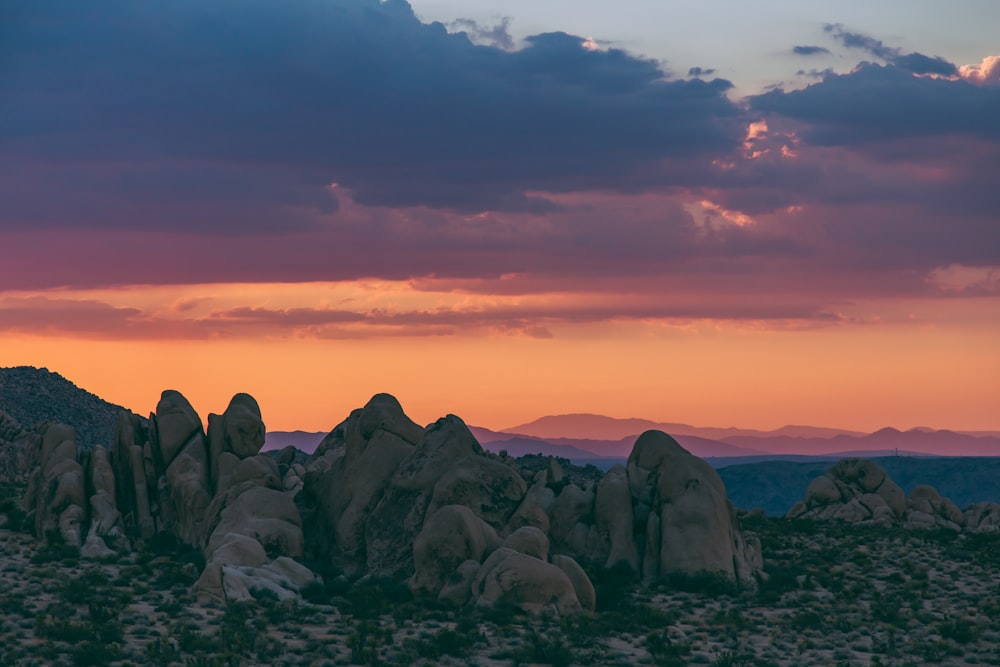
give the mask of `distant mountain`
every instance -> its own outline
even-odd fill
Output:
[[[469,427],[473,434],[482,445],[491,451],[499,451],[505,449],[513,456],[520,456],[513,451],[559,456],[575,461],[603,458],[625,458],[630,454],[638,434],[628,435],[619,439],[597,439],[562,437],[541,438],[522,434],[499,432],[479,427]],[[765,453],[756,450],[735,446],[728,443],[695,436],[677,435],[678,442],[692,453],[701,457],[749,456]],[[503,443],[516,443],[513,449]]]
[[[516,458],[532,454],[538,454],[568,459],[572,461],[587,459],[602,458],[598,453],[581,449],[571,445],[563,444],[555,444],[536,438],[513,437],[503,440],[493,440],[484,443],[480,442],[484,449],[496,453],[505,451],[511,456]]]
[[[128,412],[124,407],[110,403],[76,385],[62,376],[45,368],[22,367],[0,368],[0,408],[27,429],[31,429],[41,421],[56,421],[73,426],[76,430],[77,444],[86,449],[98,444],[112,446],[116,423],[119,413]]]
[[[290,445],[307,454],[312,454],[328,432],[310,432],[297,430],[295,431],[268,431],[265,435],[265,442],[261,451],[280,450]]]
[[[770,431],[729,427],[698,427],[683,423],[661,422],[638,418],[622,419],[587,413],[546,416],[528,423],[506,429],[502,432],[545,438],[565,438],[607,440],[620,440],[627,437],[635,437],[647,430],[654,429],[662,430],[674,436],[692,436],[713,440],[727,440],[733,437],[790,437],[831,438],[837,436],[863,436],[862,432],[840,429],[795,425],[789,425]]]
[[[908,494],[916,484],[929,484],[961,507],[980,501],[1000,502],[1000,458],[970,458],[949,457],[919,458],[890,456],[872,459]],[[797,502],[802,499],[811,480],[820,475],[833,464],[832,460],[819,459],[805,462],[771,461],[726,466],[717,470],[726,486],[727,495],[736,507],[747,509],[761,507],[771,516],[782,516]]]
[[[861,436],[838,435],[830,438],[773,436],[764,437],[744,436],[726,437],[725,441],[736,446],[759,449],[775,453],[792,453],[814,455],[822,455],[851,452],[868,452],[883,451],[890,454],[898,451],[926,455],[971,456],[1000,456],[1000,436],[977,436],[945,430],[914,429],[906,431],[890,428],[885,428],[870,434]]]

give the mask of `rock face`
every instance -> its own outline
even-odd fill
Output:
[[[968,525],[970,530],[976,530],[983,522],[982,517],[989,514],[989,510],[963,512],[950,500],[941,496],[934,488],[924,485],[916,485],[908,497],[898,485],[874,462],[864,459],[844,459],[835,464],[823,475],[814,479],[807,488],[804,500],[793,506],[786,516],[790,518],[802,518],[824,520],[839,520],[854,523],[888,526],[901,526],[908,529],[946,529],[958,532]],[[989,525],[991,520],[985,519],[985,525]]]

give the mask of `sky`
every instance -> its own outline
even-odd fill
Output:
[[[501,429],[548,414],[586,412],[706,425],[772,429],[793,422],[873,431],[884,426],[1000,430],[1000,37],[1000,4],[994,0],[838,2],[707,0],[701,3],[489,0],[148,0],[12,0],[0,10],[0,365],[41,365],[140,413],[153,410],[162,389],[180,389],[201,413],[221,412],[236,391],[255,395],[271,430],[328,430],[377,391],[393,392],[418,423],[452,412],[477,425]]]

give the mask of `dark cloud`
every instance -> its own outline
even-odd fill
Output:
[[[900,48],[887,46],[884,42],[864,34],[848,31],[840,24],[826,24],[823,29],[847,47],[863,50],[880,59],[916,74],[933,74],[945,76],[954,76],[958,74],[958,68],[952,63],[938,56],[931,57],[917,52],[903,54]]]
[[[915,52],[910,54],[900,55],[892,60],[893,64],[901,68],[912,72],[916,74],[934,74],[944,76],[956,76],[958,73],[958,68],[952,63],[940,57],[931,57]]]
[[[527,191],[574,191],[593,187],[626,188],[665,160],[707,159],[735,148],[740,132],[739,109],[726,98],[729,81],[675,80],[656,63],[614,48],[592,50],[582,38],[562,33],[534,35],[516,52],[475,44],[466,33],[449,34],[440,23],[422,24],[405,1],[351,0],[277,2],[96,0],[85,4],[54,0],[6,6],[0,45],[0,114],[4,119],[0,181],[12,182],[25,169],[34,170],[33,187],[11,201],[0,225],[72,224],[62,210],[82,210],[87,224],[124,217],[93,205],[99,199],[199,202],[201,211],[231,200],[234,188],[257,200],[243,216],[183,215],[178,224],[221,228],[273,226],[291,209],[335,210],[336,203],[324,189],[332,181],[352,190],[359,203],[399,206],[422,205],[472,211],[489,209],[544,210],[549,204]],[[142,215],[128,215],[129,225],[142,225]],[[491,30],[503,42],[504,22]],[[44,191],[61,193],[56,206]],[[98,181],[96,189],[71,184]]]
[[[842,24],[824,24],[824,31],[830,34],[846,47],[864,50],[877,58],[885,60],[891,60],[900,54],[900,49],[885,45],[882,41],[870,36],[846,30]]]
[[[716,73],[716,69],[712,68],[708,68],[708,69],[695,66],[689,69],[688,76],[695,77],[710,76]]]
[[[811,142],[823,145],[856,145],[906,138],[918,139],[944,135],[979,136],[993,141],[1000,140],[1000,88],[973,85],[965,81],[913,76],[913,72],[894,65],[863,64],[850,73],[826,76],[822,81],[800,90],[787,91],[779,90],[750,98],[751,107],[758,111],[777,113],[807,123],[803,135]]]
[[[792,50],[793,54],[797,55],[806,56],[825,54],[830,54],[829,49],[820,46],[810,45],[795,45]]]

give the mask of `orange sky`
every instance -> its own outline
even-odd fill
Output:
[[[509,427],[550,413],[587,412],[716,426],[767,428],[796,423],[859,429],[924,426],[970,430],[1000,429],[1000,355],[997,299],[970,299],[854,304],[850,319],[827,325],[782,321],[618,318],[603,322],[546,321],[544,337],[522,327],[503,328],[487,314],[544,299],[549,307],[577,308],[583,296],[509,297],[416,292],[405,283],[166,287],[60,293],[59,298],[80,302],[126,303],[142,313],[129,320],[145,322],[135,330],[68,332],[9,331],[0,335],[1,365],[43,365],[105,398],[142,413],[152,410],[163,388],[182,390],[202,415],[223,410],[233,392],[247,391],[259,399],[267,426],[273,430],[329,430],[376,391],[395,393],[413,419],[425,424],[450,411],[470,423],[493,428]],[[353,324],[333,332],[310,324],[244,331],[220,329],[198,337],[190,333],[216,309],[239,302],[287,313],[306,303],[347,303],[385,314],[433,307],[483,315],[483,323],[463,323],[437,335],[421,335],[386,324]]]

